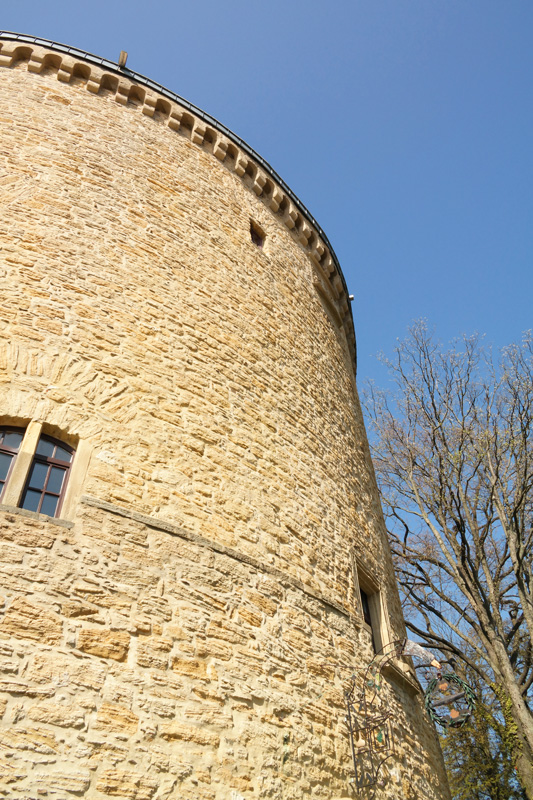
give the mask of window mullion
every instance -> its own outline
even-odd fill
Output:
[[[42,513],[41,512],[42,505],[46,494],[46,490],[48,483],[52,467],[52,464],[50,463],[50,459],[42,460],[36,457],[36,462],[45,463],[47,466],[47,471],[41,492],[41,496],[38,507],[38,513]]]

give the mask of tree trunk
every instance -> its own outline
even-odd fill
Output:
[[[533,718],[515,681],[508,660],[502,662],[503,668],[502,672],[503,682],[496,690],[502,709],[506,724],[506,728],[511,735],[514,728],[516,742],[513,748],[517,775],[526,795],[528,800],[533,800]]]
[[[516,772],[521,785],[525,793],[527,800],[533,800],[533,763],[531,760],[531,752],[528,756],[524,751],[521,752],[516,761]]]

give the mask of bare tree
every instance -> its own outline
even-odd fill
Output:
[[[413,326],[407,339],[397,347],[394,360],[386,360],[395,385],[393,393],[369,389],[366,406],[374,429],[373,457],[389,529],[409,628],[423,641],[450,657],[462,659],[497,694],[512,742],[517,774],[529,800],[533,800],[533,715],[531,709],[533,674],[533,592],[532,577],[533,539],[533,340],[528,334],[521,345],[508,346],[496,359],[483,348],[480,337],[465,338],[446,349],[434,340],[423,322]]]

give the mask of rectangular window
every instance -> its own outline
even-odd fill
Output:
[[[250,233],[251,239],[254,244],[260,248],[264,246],[265,235],[261,228],[255,223],[252,220],[250,223]]]
[[[354,558],[354,577],[356,601],[359,605],[358,614],[371,639],[373,649],[375,653],[379,653],[390,640],[383,603],[382,593],[377,583],[361,563]]]

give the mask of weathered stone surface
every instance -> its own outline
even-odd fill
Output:
[[[160,731],[161,735],[164,739],[171,740],[177,739],[202,745],[209,745],[214,747],[218,746],[220,740],[219,736],[204,729],[195,727],[185,726],[178,723],[173,723],[166,725],[161,725]]]
[[[39,547],[50,549],[56,539],[56,534],[54,530],[47,530],[47,526],[41,521],[37,520],[22,519],[18,516],[7,514],[0,520],[0,540],[13,542],[20,546],[32,548]]]
[[[168,665],[169,655],[173,645],[173,640],[169,638],[151,637],[145,640],[141,639],[138,643],[137,652],[137,663],[142,667],[162,669],[166,669]]]
[[[81,659],[56,653],[45,652],[32,654],[24,675],[29,681],[40,684],[51,684],[56,687],[63,686],[81,686],[96,690],[100,690],[103,686],[106,674],[106,666],[95,659],[85,658]]]
[[[139,718],[127,708],[116,704],[108,703],[103,703],[98,710],[96,719],[95,728],[129,734],[135,733],[138,727]]]
[[[47,611],[43,608],[32,603],[22,597],[17,597],[10,604],[0,624],[0,635],[11,636],[18,638],[28,639],[51,645],[56,645],[60,643],[62,638],[62,625],[60,617]]]
[[[49,794],[64,793],[75,795],[81,795],[89,788],[90,782],[90,773],[87,771],[71,773],[65,772],[51,771],[45,773],[36,771],[34,778],[36,786],[40,795],[44,795],[45,791]]]
[[[133,771],[111,769],[105,771],[99,776],[96,787],[98,791],[106,795],[114,797],[128,798],[128,800],[151,800],[155,793],[158,787],[158,781],[146,778],[142,773],[137,773]]]
[[[55,702],[43,702],[38,705],[30,706],[28,710],[28,717],[34,721],[69,728],[79,728],[84,725],[85,719],[84,711],[78,705],[73,703],[67,704],[62,704]]]
[[[77,636],[77,647],[82,651],[103,658],[112,659],[118,661],[124,661],[127,655],[130,641],[130,637],[127,633],[102,629],[81,629]]]
[[[56,690],[56,686],[39,687],[41,686],[34,686],[25,681],[13,679],[11,680],[0,680],[0,691],[8,693],[26,695],[30,697],[40,697],[44,698],[53,696]]]
[[[10,751],[19,756],[29,756],[34,763],[52,763],[57,757],[60,747],[60,743],[54,734],[45,728],[34,726],[29,727],[22,725],[12,726],[0,730],[0,746],[5,753]]]
[[[207,663],[198,659],[184,658],[173,658],[171,667],[173,671],[179,674],[189,676],[193,676],[197,678],[207,678]]]

